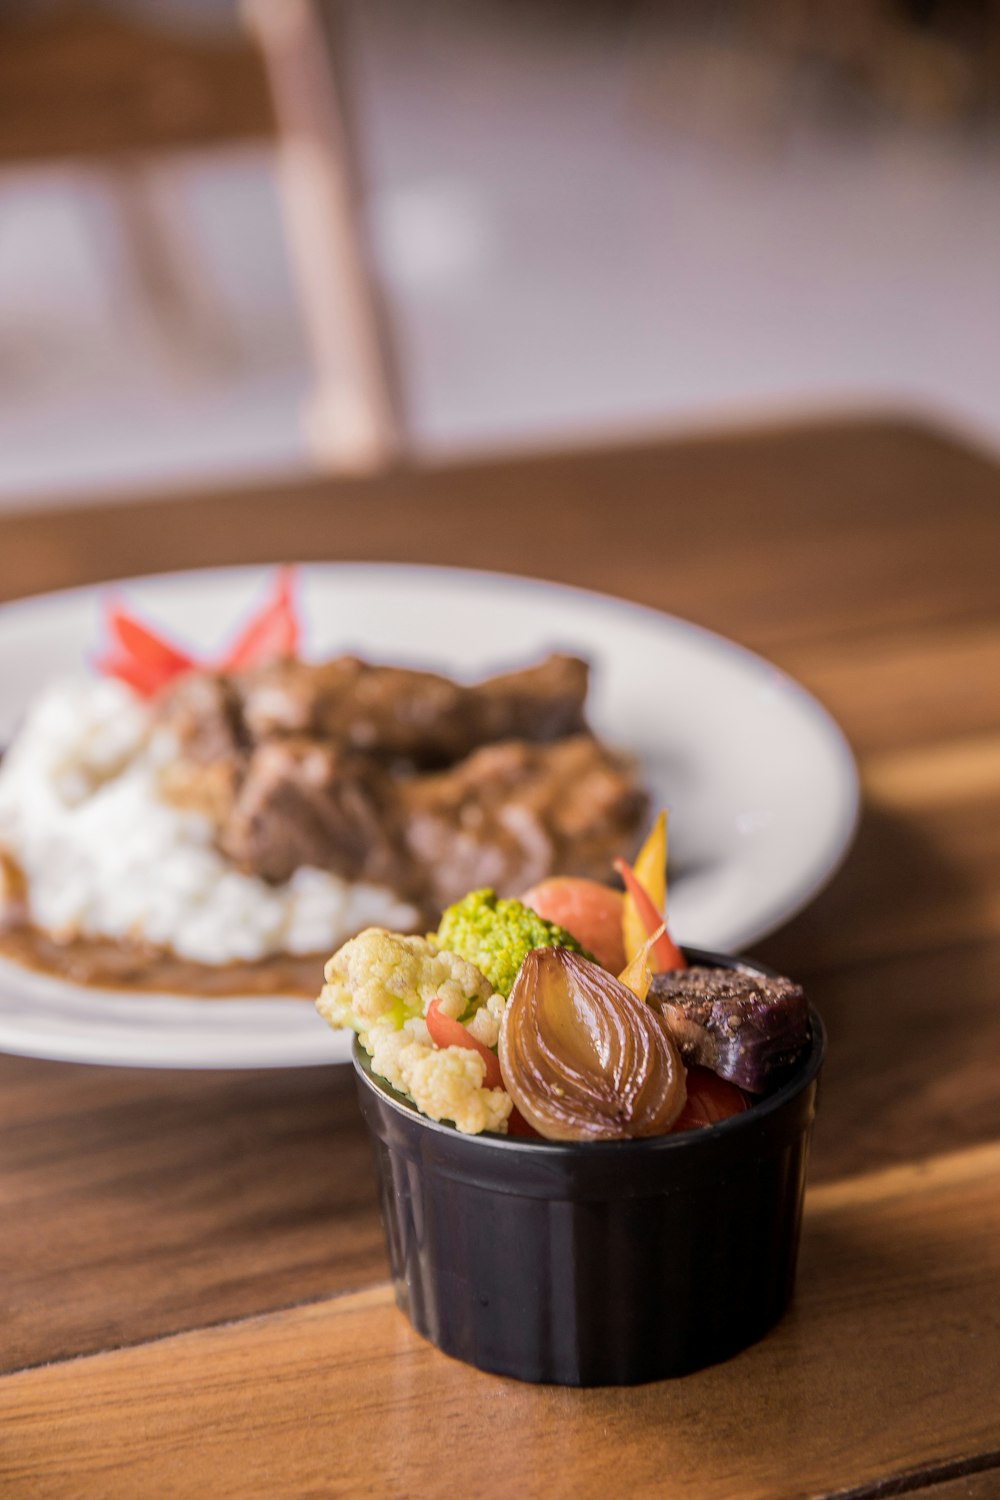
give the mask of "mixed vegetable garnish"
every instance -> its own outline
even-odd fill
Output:
[[[95,664],[100,673],[118,678],[144,698],[153,698],[185,673],[212,666],[209,662],[196,660],[124,608],[121,604],[111,599],[105,612],[109,646]],[[232,673],[297,655],[301,631],[294,595],[296,571],[291,565],[277,569],[272,596],[248,621],[216,666],[217,671]]]
[[[808,1007],[800,986],[735,968],[691,967],[666,930],[666,815],[661,813],[633,867],[616,860],[624,891],[580,878],[550,877],[517,900],[475,891],[444,912],[438,930],[424,939],[371,928],[345,944],[328,962],[318,1009],[333,1027],[352,1027],[371,1059],[371,1068],[433,1119],[453,1122],[462,1132],[496,1131],[562,1140],[605,1140],[653,1136],[712,1124],[743,1110],[782,1081],[809,1041]]]

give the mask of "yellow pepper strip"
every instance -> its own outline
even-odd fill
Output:
[[[641,947],[619,975],[619,981],[634,993],[640,1001],[646,1001],[654,971],[650,961],[653,948],[667,929],[663,923],[658,929],[645,940]]]
[[[633,866],[635,874],[659,913],[665,913],[666,895],[667,834],[667,814],[665,810],[660,812]],[[638,911],[634,898],[626,892],[623,906],[622,929],[626,958],[631,962],[648,939],[648,928]]]

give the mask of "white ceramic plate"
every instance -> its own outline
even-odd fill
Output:
[[[810,696],[780,671],[738,646],[678,619],[607,597],[531,580],[440,568],[333,564],[302,567],[299,590],[306,622],[306,653],[317,658],[350,649],[376,660],[440,669],[468,678],[527,662],[554,647],[584,654],[594,665],[589,716],[599,735],[640,755],[656,804],[670,807],[670,923],[676,939],[707,948],[735,953],[774,928],[808,901],[836,867],[852,838],[858,803],[857,777],[850,752],[837,726]],[[347,1060],[349,1038],[332,1034],[306,1001],[277,999],[198,1001],[175,996],[129,995],[80,987],[0,962],[0,1049],[27,1055],[138,1066],[215,1067],[297,1066]],[[21,601],[0,609],[0,745],[7,743],[40,682],[81,669],[99,646],[102,589],[83,589]],[[215,652],[268,590],[269,569],[241,568],[158,576],[115,585],[117,593],[180,640],[207,654]]]

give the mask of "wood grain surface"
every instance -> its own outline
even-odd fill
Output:
[[[672,611],[775,655],[784,645],[825,640],[858,645],[870,631],[875,654],[902,628],[932,632],[955,623],[996,622],[996,557],[1000,542],[997,468],[944,435],[904,423],[870,421],[758,431],[734,438],[644,445],[400,471],[382,478],[296,481],[259,487],[62,511],[40,509],[3,519],[0,598],[149,571],[286,558],[407,561],[487,568],[578,584]]]
[[[340,1068],[214,1073],[111,1069],[5,1058],[0,1060],[2,1155],[0,1173],[0,1322],[3,1344],[0,1370],[57,1359],[368,1285],[388,1274],[368,1141],[357,1115],[351,1070]]]
[[[171,567],[290,558],[426,561],[521,572],[602,589],[688,617],[761,650],[817,694],[840,721],[859,756],[865,802],[856,845],[845,866],[806,911],[758,946],[759,957],[804,979],[830,1030],[799,1303],[777,1335],[729,1366],[678,1384],[619,1394],[537,1391],[476,1375],[421,1345],[389,1303],[369,1161],[348,1078],[336,1068],[265,1074],[134,1072],[0,1058],[0,1369],[17,1372],[0,1381],[0,1494],[181,1494],[193,1454],[201,1494],[446,1494],[430,1472],[443,1451],[460,1451],[483,1493],[509,1493],[496,1473],[501,1450],[525,1494],[534,1469],[558,1450],[555,1494],[616,1488],[617,1464],[629,1462],[629,1494],[878,1496],[920,1490],[939,1500],[1000,1494],[996,1229],[1000,1120],[1000,469],[945,435],[900,422],[870,420],[394,473],[382,480],[318,481],[0,518],[0,598]],[[203,1331],[297,1303],[314,1305]]]
[[[661,1493],[709,1500],[816,1495],[835,1472],[843,1493],[908,1472],[948,1477],[1000,1443],[1000,1146],[815,1190],[809,1203],[796,1304],[772,1335],[734,1360],[687,1378],[626,1390],[534,1388],[469,1370],[421,1341],[398,1314],[385,1287],[286,1313],[0,1380],[0,1417],[8,1430],[0,1461],[4,1495],[47,1497],[98,1486],[106,1497],[182,1494],[194,1450],[202,1491],[217,1500],[283,1495],[448,1496],[474,1474],[476,1494],[588,1497]]]

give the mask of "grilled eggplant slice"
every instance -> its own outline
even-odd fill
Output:
[[[654,975],[647,1001],[663,1016],[685,1062],[705,1067],[754,1095],[764,1094],[780,1083],[801,1055],[809,1040],[808,1004],[802,988],[787,978],[770,978],[739,969],[696,966]]]

